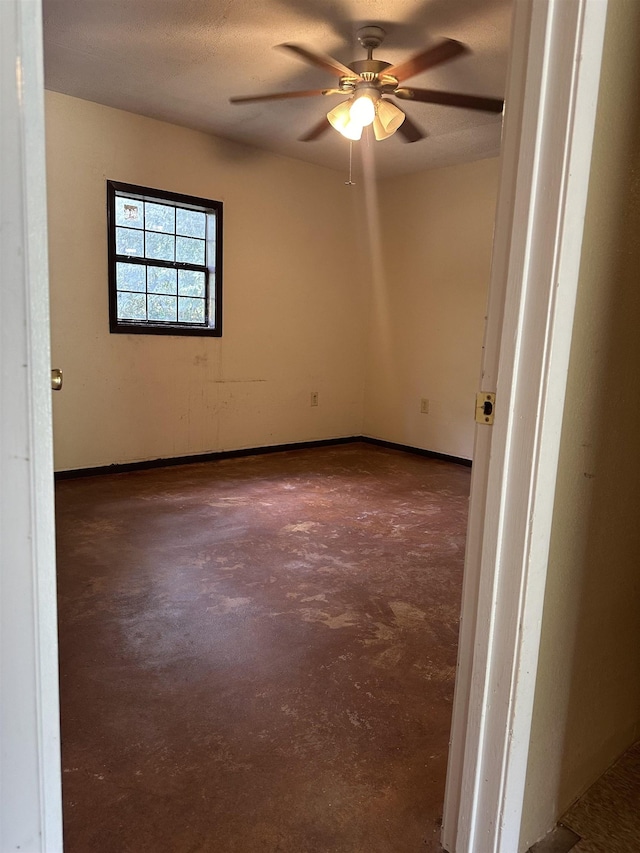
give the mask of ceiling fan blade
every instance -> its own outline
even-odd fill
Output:
[[[328,94],[333,94],[337,93],[342,94],[340,90],[326,89],[317,89],[315,90],[306,90],[294,91],[248,96],[238,96],[230,97],[229,100],[232,103],[244,103],[275,100],[297,98]]]
[[[501,99],[469,95],[459,93],[413,88],[401,88],[394,91],[394,96],[403,100],[409,100],[427,103],[438,104],[469,109],[501,113],[505,102]]]
[[[302,45],[291,43],[285,43],[277,46],[290,51],[291,51],[304,61],[320,68],[332,74],[340,77],[344,76],[355,77],[359,76],[341,62],[328,55],[317,52]]]
[[[299,138],[299,141],[307,142],[308,141],[314,141],[327,131],[331,126],[325,115],[324,117],[305,134]]]
[[[394,76],[398,81],[402,81],[463,54],[469,52],[468,48],[460,42],[450,39],[445,39],[437,45],[415,55],[403,62],[384,70],[384,74]]]
[[[396,131],[401,134],[406,142],[410,143],[419,141],[427,136],[426,132],[424,132],[405,114],[405,119]]]

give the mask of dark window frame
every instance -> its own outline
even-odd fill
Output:
[[[222,232],[223,210],[222,202],[135,185],[107,180],[107,225],[108,247],[109,313],[110,333],[171,335],[176,336],[207,336],[220,337],[222,333]],[[157,203],[168,203],[180,208],[195,210],[207,214],[207,228],[215,228],[215,251],[212,259],[207,252],[204,265],[134,256],[120,255],[116,252],[116,228],[115,199],[119,195]],[[176,321],[127,320],[119,319],[117,313],[117,289],[116,266],[118,262],[140,265],[146,267],[165,267],[170,269],[203,271],[205,275],[205,325]],[[146,234],[146,229],[140,229]]]

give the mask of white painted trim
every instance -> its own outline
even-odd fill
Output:
[[[584,221],[607,0],[516,0],[490,300],[481,389],[498,391],[494,429],[477,426],[473,495],[471,504],[458,672],[443,828],[443,846],[452,853],[514,853],[518,851],[560,437]]]
[[[0,5],[0,137],[0,253],[3,283],[0,290],[0,611],[2,638],[0,646],[0,851],[62,852],[62,823],[59,731],[51,410],[45,166],[41,12],[40,0],[1,0]]]

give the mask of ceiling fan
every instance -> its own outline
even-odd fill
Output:
[[[301,137],[301,141],[314,141],[332,126],[348,139],[360,140],[364,127],[371,126],[376,140],[386,139],[398,130],[406,142],[415,142],[427,136],[388,96],[405,100],[499,113],[503,110],[504,103],[502,99],[420,88],[401,86],[404,81],[422,72],[469,52],[468,48],[458,41],[446,39],[396,65],[373,58],[373,52],[383,41],[386,32],[381,27],[372,25],[358,29],[357,39],[367,51],[367,58],[346,65],[330,56],[315,51],[302,45],[288,43],[278,46],[294,53],[297,57],[338,77],[338,87],[312,90],[282,92],[259,95],[230,97],[230,103],[247,103],[322,95],[345,95],[349,98],[333,109],[317,124]]]

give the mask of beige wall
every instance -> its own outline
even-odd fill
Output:
[[[478,380],[499,161],[483,161],[381,182],[364,203],[364,179],[348,190],[340,173],[225,142],[193,131],[54,93],[46,92],[53,365],[64,369],[64,391],[54,395],[55,465],[61,470],[213,451],[363,434],[467,458],[472,456],[474,396]],[[222,339],[109,334],[108,324],[105,182],[106,178],[224,201],[224,333]],[[430,414],[420,415],[420,397],[430,398]],[[310,408],[310,391],[319,391],[319,407]]]
[[[473,451],[475,393],[478,388],[499,169],[499,159],[490,159],[391,179],[379,183],[377,200],[369,200],[382,237],[383,256],[373,271],[365,391],[364,430],[366,435],[470,459]],[[429,414],[420,413],[420,398],[429,399]],[[369,233],[370,243],[377,238],[375,222]]]
[[[610,0],[577,308],[571,358],[556,497],[522,836],[524,850],[640,735],[640,385],[640,101],[640,4],[635,0]]]
[[[356,200],[338,173],[218,140],[197,132],[50,92],[46,97],[53,364],[64,369],[64,390],[54,396],[55,468],[67,469],[228,449],[361,434],[363,334],[361,279],[344,222],[352,216]],[[224,201],[224,338],[155,336],[110,334],[108,323],[105,182],[105,178]],[[310,408],[310,391],[319,391],[319,407]]]

